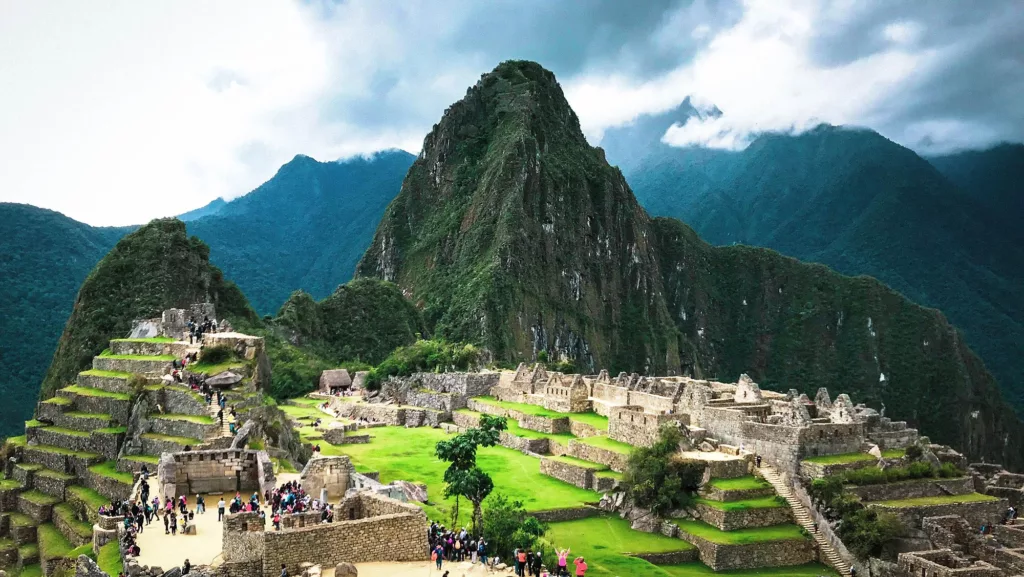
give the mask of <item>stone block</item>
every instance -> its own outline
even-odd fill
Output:
[[[619,472],[625,471],[629,455],[615,451],[592,445],[576,440],[570,440],[568,443],[568,454],[573,457],[584,460],[602,464],[607,466],[613,470]]]
[[[779,507],[767,508],[750,508],[731,510],[724,510],[702,503],[696,503],[695,510],[698,517],[704,522],[724,531],[730,531],[739,529],[765,527],[793,522],[791,509],[782,502]]]

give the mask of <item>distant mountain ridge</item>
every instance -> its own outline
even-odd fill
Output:
[[[1024,408],[1024,380],[1015,367],[1024,350],[1024,260],[1024,236],[1018,224],[1024,212],[1019,186],[1024,146],[1012,145],[927,160],[870,130],[823,125],[799,135],[765,134],[741,152],[673,147],[658,143],[625,174],[640,201],[653,214],[681,218],[712,244],[765,246],[804,260],[824,263],[843,273],[873,275],[914,300],[941,310],[959,327],[997,377],[1014,405]],[[660,123],[666,130],[672,119],[664,118]]]

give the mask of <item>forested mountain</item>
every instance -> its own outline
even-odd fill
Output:
[[[998,378],[1009,400],[1024,408],[1024,382],[1015,366],[1024,351],[1024,246],[1020,223],[1022,213],[1019,189],[1014,190],[1022,164],[1019,146],[1000,147],[983,153],[966,153],[929,161],[869,130],[849,129],[824,125],[799,135],[767,134],[741,152],[672,147],[659,143],[626,176],[641,202],[652,214],[676,217],[691,225],[705,240],[718,245],[744,244],[768,247],[803,260],[823,263],[843,273],[873,275],[915,301],[941,310],[965,335],[969,343]],[[665,118],[661,124],[666,130],[672,119]]]
[[[389,206],[356,275],[395,281],[423,309],[426,325],[438,336],[482,344],[504,361],[530,360],[543,350],[553,359],[570,359],[589,370],[684,373],[734,381],[742,371],[771,387],[814,392],[820,385],[850,393],[855,401],[884,402],[888,415],[918,424],[938,441],[950,443],[972,454],[1010,463],[1020,463],[1021,423],[1001,398],[994,379],[939,311],[918,306],[872,278],[843,276],[823,266],[801,263],[770,250],[746,247],[712,248],[676,219],[649,219],[618,170],[608,165],[602,150],[589,146],[553,75],[533,62],[506,62],[485,76],[448,110],[424,141],[423,150],[406,177],[399,195]],[[927,219],[944,226],[960,226],[937,213],[949,208],[946,200],[886,218],[898,205],[878,198],[879,226],[904,226],[892,219]],[[784,213],[806,189],[792,189],[775,212],[780,227],[790,225]],[[967,226],[949,233],[960,245],[948,248],[973,254],[978,244],[964,238]],[[936,187],[943,178],[924,161],[917,175]],[[800,167],[784,164],[759,170],[793,171]],[[915,189],[904,179],[901,194],[913,197]],[[852,198],[841,202],[870,205],[872,200]],[[830,244],[808,237],[823,252]],[[850,233],[886,233],[852,228]]]
[[[53,211],[22,204],[0,203],[0,237],[3,248],[0,252],[0,378],[0,387],[4,400],[0,405],[0,437],[22,430],[37,399],[39,387],[64,325],[72,309],[75,295],[91,269],[128,229],[91,227]]]

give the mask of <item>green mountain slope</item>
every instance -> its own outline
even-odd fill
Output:
[[[124,237],[92,270],[79,290],[74,305],[39,393],[42,399],[52,396],[55,390],[73,382],[77,373],[89,366],[91,359],[106,347],[110,339],[127,335],[131,328],[133,320],[157,317],[164,309],[187,306],[199,302],[213,302],[220,317],[235,320],[255,320],[255,316],[238,287],[224,279],[220,271],[209,263],[209,249],[198,239],[186,235],[185,224],[175,219],[155,220]]]
[[[777,387],[810,390],[824,384],[851,394],[855,400],[884,401],[891,417],[909,419],[938,441],[952,443],[976,455],[1018,464],[1023,456],[1008,448],[1022,441],[1020,423],[1007,409],[985,368],[939,312],[919,307],[872,279],[843,277],[819,265],[804,264],[760,248],[712,249],[681,223],[668,220],[651,222],[618,171],[608,165],[601,150],[588,146],[554,76],[533,62],[506,62],[484,77],[451,107],[424,141],[424,148],[389,207],[356,274],[394,281],[422,308],[427,326],[439,336],[482,343],[503,360],[531,359],[542,349],[552,358],[568,358],[587,368],[678,373],[734,379],[744,370]]]
[[[375,227],[388,203],[397,194],[403,177],[415,156],[403,151],[390,150],[368,159],[359,157],[339,162],[319,162],[307,156],[298,156],[280,168],[274,177],[253,191],[218,208],[215,214],[188,223],[189,232],[210,245],[212,261],[241,287],[260,314],[273,314],[298,288],[318,299],[329,296],[338,285],[351,279],[356,263],[368,245]]]
[[[1018,287],[1024,286],[1024,244],[1020,229],[1004,219],[1013,212],[1007,196],[976,176],[989,170],[975,171],[976,194],[957,186],[919,156],[871,131],[822,126],[798,136],[765,135],[740,153],[658,146],[627,176],[642,204],[653,214],[678,218],[690,224],[705,239],[716,245],[745,244],[768,247],[801,259],[823,263],[843,273],[873,275],[917,302],[938,308],[963,330],[968,341],[996,375],[1006,394],[1019,407],[1024,406],[1024,381],[1014,365],[1024,351],[1024,300]],[[989,190],[996,204],[978,201]],[[997,165],[1013,166],[1003,158]]]
[[[20,434],[23,422],[30,418],[38,395],[38,388],[72,307],[77,290],[95,264],[127,230],[123,228],[97,228],[80,223],[53,211],[20,204],[0,203],[0,237],[3,248],[0,252],[0,298],[0,388],[6,401],[0,405],[0,436]]]
[[[1003,232],[1017,242],[1024,241],[1024,143],[1003,143],[985,150],[966,151],[926,159],[951,181],[967,193],[1006,228]]]

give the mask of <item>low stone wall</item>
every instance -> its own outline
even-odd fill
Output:
[[[86,471],[84,478],[86,482],[86,486],[94,490],[109,499],[124,500],[128,499],[131,493],[132,485],[120,482],[115,479],[90,471]]]
[[[172,440],[160,438],[145,437],[141,437],[143,454],[158,455],[165,453],[175,453],[184,451],[185,446],[178,443]]]
[[[542,458],[540,464],[540,473],[558,479],[583,489],[590,489],[594,487],[594,475],[595,469],[591,469],[581,466],[549,458]]]
[[[709,484],[705,484],[699,490],[699,495],[710,500],[721,501],[737,501],[758,498],[775,494],[774,490],[771,486],[755,489],[731,490],[725,490],[717,488]]]
[[[130,416],[131,408],[131,401],[107,397],[79,395],[72,392],[58,391],[58,395],[72,400],[75,410],[79,412],[109,414],[114,421],[122,425],[126,425]]]
[[[647,553],[633,554],[631,556],[643,559],[655,565],[673,565],[691,562],[698,560],[698,552],[695,548],[683,551],[676,551],[660,553]]]
[[[898,557],[898,567],[904,575],[935,577],[1000,577],[1006,574],[1002,570],[982,561],[977,561],[969,566],[961,566],[958,556],[954,554],[948,549],[930,551],[919,551],[907,553],[900,553]]]
[[[220,429],[218,424],[208,424],[196,423],[184,420],[153,418],[148,421],[150,421],[150,432],[166,435],[194,438],[201,440]]]
[[[183,358],[189,352],[190,344],[183,342],[159,342],[137,341],[122,339],[114,339],[109,342],[111,354],[118,355],[153,356],[172,355],[179,358]]]
[[[717,544],[702,538],[681,531],[679,536],[697,548],[700,560],[715,571],[738,569],[753,569],[767,567],[802,565],[814,561],[816,556],[812,541],[808,540],[791,540],[755,543],[740,545],[727,545]]]
[[[570,432],[575,436],[581,438],[604,435],[607,434],[607,431],[602,430],[585,423],[570,420]]]
[[[11,478],[25,487],[30,489],[33,485],[33,479],[38,469],[30,464],[24,463],[16,463],[11,470]]]
[[[1006,487],[987,487],[984,492],[988,495],[1007,500],[1010,505],[1018,509],[1024,506],[1024,491]]]
[[[973,480],[969,477],[951,479],[921,479],[898,482],[859,486],[846,486],[846,492],[857,496],[863,501],[883,501],[947,495],[961,495],[974,492]]]
[[[344,402],[335,404],[339,410],[339,416],[355,420],[361,418],[365,419],[371,422],[380,423],[391,426],[405,425],[405,408],[393,405]]]
[[[491,389],[497,385],[500,379],[500,373],[476,373],[455,372],[451,373],[417,373],[409,377],[423,387],[438,392],[451,393],[465,398],[490,394]]]
[[[60,472],[73,474],[79,477],[84,477],[88,467],[103,462],[104,458],[100,456],[92,458],[85,458],[73,455],[45,451],[33,446],[26,446],[23,453],[26,462],[39,464],[49,469]]]
[[[355,434],[348,432],[342,427],[326,429],[321,436],[324,441],[333,445],[356,444],[365,444],[370,442],[370,436],[367,434]]]
[[[869,508],[890,512],[898,516],[908,527],[919,528],[924,518],[952,515],[962,516],[971,526],[978,527],[985,525],[994,525],[1001,519],[1009,504],[1004,500],[988,502],[955,503],[909,507],[896,507],[888,506],[877,503],[867,503]]]
[[[93,388],[116,393],[127,394],[131,394],[131,388],[128,383],[128,379],[126,378],[92,375],[84,372],[78,374],[76,380],[77,384],[83,387]]]
[[[788,506],[783,505],[771,508],[749,508],[726,511],[701,503],[697,503],[695,508],[699,517],[703,521],[724,531],[729,531],[738,529],[764,527],[793,522],[791,511]]]
[[[55,513],[52,517],[52,522],[61,534],[65,536],[74,547],[78,547],[87,543],[91,542],[92,538],[91,534],[87,536],[83,536],[77,533],[71,524],[75,519],[71,518],[67,518],[63,515]]]
[[[442,422],[450,419],[450,412],[421,407],[422,408],[405,408],[405,426],[410,427],[418,427],[422,426],[439,427]]]
[[[19,546],[31,543],[35,543],[37,540],[37,526],[31,525],[11,525],[6,528],[15,544]],[[5,515],[4,520],[8,519]]]
[[[97,356],[93,358],[92,365],[93,369],[103,371],[124,372],[138,374],[160,376],[170,371],[172,365],[171,361],[135,359],[125,359],[110,357]]]
[[[66,491],[67,487],[75,485],[79,480],[74,477],[67,479],[45,474],[36,474],[33,478],[32,487],[48,495],[52,496],[61,500],[65,500]]]
[[[461,412],[457,411],[452,413],[451,418],[453,423],[461,427],[466,428],[478,427],[479,425],[480,414],[476,412]]]
[[[308,461],[302,471],[300,478],[300,482],[308,494],[318,497],[322,489],[326,489],[329,496],[343,495],[349,487],[351,477],[355,470],[348,456],[327,457],[315,456]]]
[[[570,440],[568,443],[568,454],[573,457],[605,465],[615,471],[620,472],[625,471],[628,459],[628,455],[588,444],[577,440]]]
[[[52,505],[48,504],[43,504],[34,502],[23,495],[19,495],[17,502],[17,511],[29,516],[35,521],[40,524],[45,522],[51,518],[52,509]]]
[[[10,511],[14,510],[17,504],[18,496],[22,490],[22,488],[7,488],[3,489],[0,489],[0,510],[6,511]]]
[[[320,523],[321,517],[321,513],[317,511],[311,511],[311,512],[284,514],[281,519],[281,525],[282,529],[292,529],[316,525]]]
[[[501,431],[499,444],[508,448],[519,451],[540,454],[545,454],[549,452],[549,440],[544,438],[536,439],[517,436],[506,431]]]
[[[33,434],[35,439],[40,444],[60,447],[80,452],[95,452],[91,437],[87,435],[82,436],[55,432],[41,427],[34,427],[28,430]]]
[[[823,464],[806,461],[800,461],[799,468],[799,472],[800,476],[811,479],[837,475],[844,472],[877,465],[877,460],[865,460],[850,463],[828,464]]]
[[[540,521],[546,523],[569,521],[587,518],[600,515],[603,512],[595,507],[577,507],[575,508],[553,509],[529,512],[528,515],[534,517]]]
[[[64,413],[63,411],[55,412],[51,411],[47,411],[47,416],[40,415],[36,418],[52,422],[56,426],[73,430],[88,431],[105,428],[110,426],[110,420],[103,418],[80,416],[73,414]],[[60,405],[56,405],[45,403],[41,403],[39,407],[47,406],[56,407],[61,407]]]
[[[466,402],[466,397],[449,393],[441,393],[430,390],[411,390],[407,392],[406,403],[409,405],[433,409],[438,411],[451,412],[458,409],[465,408]]]
[[[65,412],[72,410],[71,404],[65,404],[46,402],[41,402],[36,404],[36,410],[35,415],[38,420],[47,422],[51,422],[59,426],[67,426],[66,424],[58,422],[58,419],[61,419]]]
[[[122,432],[100,432],[94,430],[91,435],[91,441],[92,451],[100,454],[109,460],[116,459],[120,448],[123,444],[125,439],[126,433]]]
[[[522,428],[550,434],[570,433],[570,421],[568,417],[552,418],[529,415],[515,411],[509,411],[509,416],[516,419]]]

